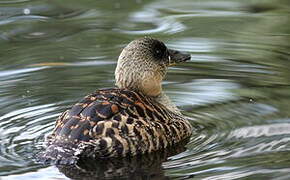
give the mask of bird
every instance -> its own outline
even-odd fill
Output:
[[[100,89],[86,96],[80,101],[64,112],[57,118],[54,129],[51,134],[47,136],[46,141],[47,146],[44,151],[38,156],[41,161],[57,164],[74,164],[81,158],[112,158],[141,155],[162,150],[175,145],[191,136],[193,128],[190,122],[164,92],[162,88],[162,82],[166,75],[168,67],[191,59],[190,54],[167,48],[163,42],[157,39],[149,37],[143,37],[132,41],[123,49],[118,59],[115,71],[115,87],[111,88]]]

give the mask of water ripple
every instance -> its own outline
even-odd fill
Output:
[[[0,144],[1,150],[1,164],[0,169],[5,167],[8,164],[15,167],[13,171],[25,171],[26,167],[25,166],[33,163],[28,159],[32,158],[37,151],[41,146],[39,142],[43,141],[44,135],[45,134],[52,129],[54,122],[46,122],[56,118],[60,114],[56,114],[55,111],[58,107],[53,104],[46,104],[48,105],[43,105],[25,108],[16,110],[3,115],[0,118],[0,129],[1,135],[0,139],[1,145]],[[4,172],[0,174],[0,175],[4,175],[9,172]]]

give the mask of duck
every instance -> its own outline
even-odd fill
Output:
[[[115,71],[115,87],[112,88],[100,89],[86,96],[80,101],[64,112],[57,118],[54,129],[51,134],[47,136],[46,141],[47,146],[44,151],[40,154],[39,159],[42,161],[59,164],[75,164],[81,157],[92,158],[113,158],[148,154],[171,147],[188,138],[191,136],[193,128],[190,122],[164,92],[162,88],[162,82],[166,75],[168,67],[180,63],[185,62],[191,59],[190,54],[167,48],[163,42],[157,39],[149,37],[144,37],[132,41],[123,49],[118,59]]]

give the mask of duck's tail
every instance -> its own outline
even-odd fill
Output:
[[[69,165],[76,164],[79,158],[77,154],[79,154],[78,146],[74,144],[70,143],[66,143],[60,142],[59,143],[55,143],[48,145],[44,152],[39,153],[36,158],[37,158],[37,161],[45,164],[64,165]]]

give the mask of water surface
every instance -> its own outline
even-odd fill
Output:
[[[290,2],[286,0],[263,0],[241,1],[188,0],[176,1],[172,0],[100,1],[85,0],[81,2],[72,0],[49,1],[15,0],[10,1],[0,0],[0,163],[0,174],[2,180],[23,179],[48,179],[91,178],[95,176],[124,179],[275,179],[283,180],[290,179],[290,50]],[[55,120],[60,114],[87,94],[99,88],[112,87],[114,83],[114,70],[117,58],[123,47],[132,40],[144,36],[156,37],[164,41],[169,47],[191,53],[191,61],[169,69],[169,73],[163,85],[165,91],[198,129],[192,136],[185,149],[161,155],[154,155],[135,160],[94,164],[95,169],[86,173],[76,172],[69,172],[64,168],[45,166],[35,163],[35,154],[44,148],[43,143],[45,137],[53,128]]]

